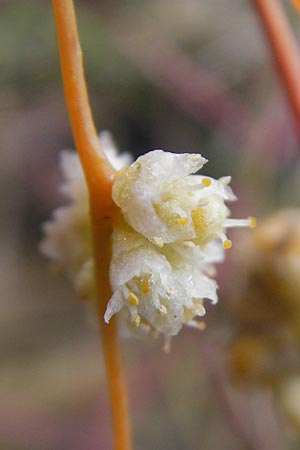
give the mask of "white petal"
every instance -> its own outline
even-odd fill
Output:
[[[121,310],[124,305],[124,302],[122,294],[118,289],[112,296],[107,305],[107,308],[104,317],[105,322],[108,323],[113,315],[117,313]]]
[[[128,165],[132,163],[132,156],[128,153],[124,152],[120,153],[110,132],[106,130],[100,132],[99,137],[101,144],[103,150],[107,158],[114,169],[119,170]]]

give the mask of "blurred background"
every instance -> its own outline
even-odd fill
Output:
[[[139,155],[156,148],[179,152],[199,152],[209,160],[204,172],[215,177],[233,175],[232,187],[240,199],[232,208],[234,217],[256,216],[260,220],[277,209],[300,206],[299,145],[291,114],[273,66],[268,47],[251,2],[244,0],[112,0],[83,0],[76,3],[87,81],[97,128],[110,130],[120,149]],[[59,191],[58,153],[63,149],[72,149],[73,145],[63,95],[50,0],[1,0],[0,5],[0,113],[1,159],[0,172],[1,194],[1,232],[0,273],[2,289],[0,324],[0,449],[8,450],[106,450],[110,448],[110,417],[98,330],[86,305],[77,299],[68,281],[62,274],[54,272],[38,250],[42,225],[53,209],[65,202]],[[232,376],[230,345],[235,335],[240,312],[233,314],[232,309],[243,295],[235,254],[240,268],[249,257],[243,242],[247,230],[237,233],[225,264],[218,268],[220,302],[212,309],[208,304],[207,328],[203,333],[185,329],[172,342],[172,351],[168,356],[161,352],[161,341],[124,341],[123,346],[129,390],[136,450],[239,450],[300,449],[298,433],[287,423],[268,383],[245,384]],[[290,2],[282,2],[291,25],[297,35],[298,17]]]

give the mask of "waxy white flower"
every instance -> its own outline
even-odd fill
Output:
[[[225,177],[218,180],[204,176],[191,175],[203,167],[207,160],[198,154],[175,154],[159,150],[155,150],[142,156],[128,168],[124,168],[118,175],[113,187],[113,198],[115,202],[121,209],[127,222],[138,232],[144,235],[153,243],[159,246],[183,240],[202,246],[214,239],[220,238],[227,249],[232,244],[227,239],[224,231],[227,226],[236,226],[230,220],[226,220],[229,215],[229,210],[224,202],[236,199],[229,186],[230,177]],[[248,221],[241,224],[248,225]]]
[[[144,333],[154,335],[162,333],[167,338],[177,334],[184,324],[201,329],[204,322],[196,320],[205,314],[204,299],[209,299],[214,304],[217,300],[217,284],[212,278],[214,274],[214,264],[223,260],[224,248],[229,248],[231,244],[225,233],[227,227],[252,225],[254,220],[239,220],[227,219],[230,213],[224,201],[233,201],[235,197],[228,185],[230,177],[216,179],[194,175],[207,161],[198,154],[175,154],[157,150],[147,153],[129,166],[121,168],[128,162],[128,156],[118,156],[109,135],[101,136],[102,144],[113,166],[119,169],[113,187],[113,199],[120,208],[122,213],[119,223],[114,228],[112,239],[112,258],[110,268],[110,280],[113,294],[108,304],[104,319],[107,323],[114,314],[118,314],[121,324],[134,335]],[[44,226],[45,238],[41,246],[43,252],[50,258],[59,263],[71,277],[80,296],[84,298],[94,298],[94,288],[92,249],[87,188],[78,158],[75,154],[63,152],[61,162],[65,180],[61,190],[70,199],[70,204],[55,211],[52,220]]]
[[[43,225],[44,238],[40,246],[42,253],[54,262],[69,275],[75,286],[76,292],[82,299],[94,297],[93,263],[90,220],[89,215],[89,206],[88,191],[82,168],[78,156],[75,152],[66,151],[62,151],[60,155],[60,166],[64,179],[60,189],[62,193],[68,201],[68,205],[58,208],[53,212],[52,219]],[[101,145],[109,161],[116,170],[120,169],[125,165],[131,163],[131,156],[127,153],[119,154],[109,133],[105,131],[100,134]]]
[[[76,153],[73,152],[63,151],[60,156],[60,166],[65,179],[61,187],[61,191],[69,201],[68,205],[56,209],[53,213],[52,219],[44,224],[43,229],[45,236],[40,246],[42,252],[49,258],[57,263],[60,268],[68,274],[75,284],[78,295],[83,298],[89,297],[92,289],[89,283],[83,280],[86,279],[87,267],[92,267],[92,259],[91,234],[89,216],[89,207],[87,187],[79,159]]]
[[[114,293],[108,304],[104,319],[108,322],[111,317],[123,308],[127,310],[133,326],[140,327],[142,332],[159,332],[169,336],[176,335],[184,323],[193,326],[199,326],[193,319],[205,315],[203,299],[208,297],[214,304],[217,300],[217,283],[207,276],[212,272],[212,263],[221,261],[223,257],[223,250],[221,246],[211,242],[203,249],[198,246],[188,247],[183,244],[173,244],[160,248],[151,243],[144,237],[125,224],[121,224],[115,229],[113,235],[113,253],[110,272],[111,285]]]

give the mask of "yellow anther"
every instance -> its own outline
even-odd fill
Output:
[[[201,331],[205,330],[206,329],[206,325],[205,322],[201,321],[196,325],[198,325],[198,329]]]
[[[149,283],[148,279],[144,277],[144,278],[141,279],[140,284],[140,288],[142,292],[142,293],[147,294],[149,291]]]
[[[194,192],[190,191],[186,193],[191,197],[194,197],[195,193],[194,195]]]
[[[205,177],[203,178],[202,178],[201,182],[204,187],[206,187],[210,186],[212,182],[210,181],[212,180],[206,177]]]
[[[232,241],[228,239],[226,239],[223,243],[223,248],[226,249],[230,249],[232,246]]]
[[[135,306],[139,304],[139,298],[132,292],[131,291],[128,297],[128,301],[130,305]]]
[[[131,317],[131,321],[134,326],[138,328],[139,327],[141,323],[141,319],[140,315],[136,314]]]
[[[192,215],[193,225],[194,225],[197,236],[200,236],[206,232],[208,227],[208,223],[206,218],[205,211],[203,207],[201,207],[195,210],[192,210],[191,215]]]
[[[251,216],[248,218],[249,222],[249,227],[251,228],[255,228],[257,224],[256,218]]]
[[[188,222],[188,218],[186,217],[180,217],[176,219],[175,218],[175,222],[180,225],[186,225]]]

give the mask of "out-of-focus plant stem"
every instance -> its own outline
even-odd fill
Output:
[[[296,122],[297,130],[299,133],[300,127],[300,66],[299,51],[283,10],[278,0],[253,0],[254,6],[260,19],[270,46],[277,69],[280,78]]]
[[[300,14],[300,1],[298,0],[292,0],[292,2],[295,7]]]
[[[65,97],[75,144],[82,164],[90,194],[90,203],[95,269],[95,278],[97,289],[99,321],[102,337],[105,363],[111,400],[114,432],[114,450],[128,450],[132,449],[127,397],[124,380],[120,348],[116,321],[112,319],[109,325],[104,324],[103,316],[108,301],[111,295],[111,290],[109,282],[109,268],[111,252],[111,239],[112,223],[117,212],[112,200],[111,191],[115,172],[104,155],[95,128],[89,103],[82,63],[82,56],[77,29],[75,12],[72,0],[52,0],[56,26]]]

